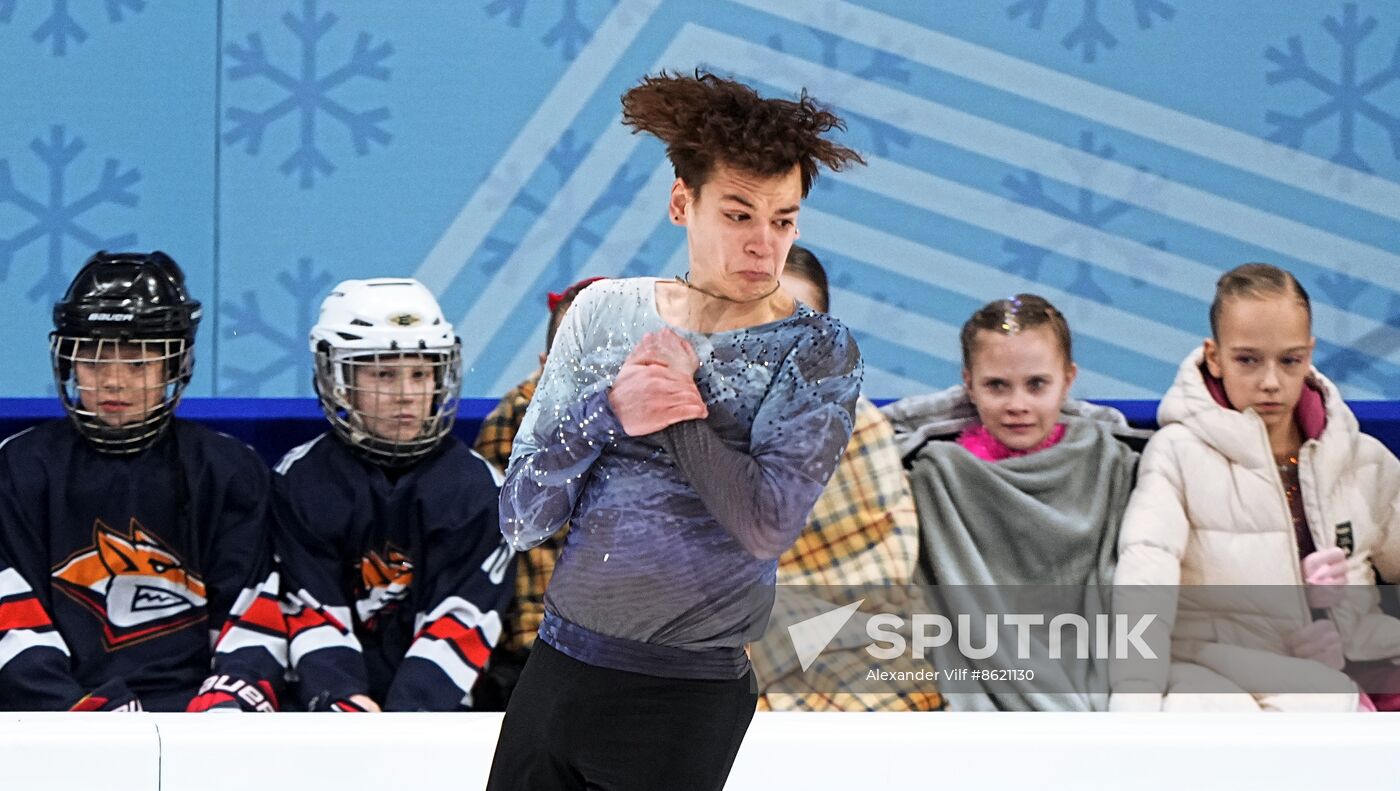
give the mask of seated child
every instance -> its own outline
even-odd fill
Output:
[[[299,702],[309,710],[459,710],[473,707],[472,689],[502,631],[500,610],[508,603],[514,583],[514,554],[499,532],[497,504],[499,477],[491,465],[451,435],[460,384],[460,342],[430,292],[414,279],[345,280],[325,300],[310,339],[315,358],[315,386],[332,430],[288,453],[277,466],[279,533],[275,540],[286,574],[290,655]]]
[[[202,308],[186,291],[182,269],[164,253],[98,253],[88,260],[55,307],[50,347],[58,392],[68,418],[42,424],[0,442],[0,708],[8,710],[275,710],[285,662],[285,633],[277,600],[267,525],[270,475],[256,453],[236,440],[174,417],[174,410],[193,373],[193,346]]]
[[[1160,430],[1145,449],[1138,485],[1126,514],[1120,542],[1119,597],[1145,596],[1161,620],[1161,642],[1170,645],[1171,662],[1139,663],[1114,670],[1114,710],[1224,708],[1298,710],[1354,710],[1371,704],[1348,675],[1366,681],[1377,702],[1393,706],[1400,684],[1394,663],[1400,655],[1400,621],[1381,613],[1373,565],[1388,579],[1400,579],[1400,462],[1378,441],[1359,432],[1357,421],[1334,385],[1312,366],[1311,308],[1307,293],[1289,272],[1267,264],[1245,264],[1220,277],[1210,315],[1212,336],[1186,358],[1159,408]]]
[[[1072,358],[1070,329],[1063,315],[1039,295],[1024,294],[986,304],[962,328],[963,386],[942,393],[906,399],[886,407],[905,452],[921,530],[919,582],[938,584],[935,596],[963,610],[1009,606],[1018,615],[1031,605],[1088,618],[1109,611],[1108,592],[1114,572],[1119,524],[1131,490],[1137,454],[1123,439],[1137,435],[1116,410],[1067,401],[1077,370]],[[1014,682],[940,681],[949,710],[1094,710],[1107,708],[1107,662],[1047,661],[1049,631],[1036,631],[1035,678]],[[933,653],[944,680],[955,668],[970,667],[968,658],[949,644]],[[1015,631],[990,661],[993,667],[1017,668]]]

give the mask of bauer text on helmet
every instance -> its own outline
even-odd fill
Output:
[[[56,384],[65,409],[81,434],[101,452],[122,454],[141,451],[160,438],[192,373],[194,336],[201,316],[200,303],[188,297],[182,270],[169,256],[157,251],[150,253],[96,253],[85,263],[53,310],[55,328],[49,339]]]

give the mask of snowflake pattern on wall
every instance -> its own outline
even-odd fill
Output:
[[[1334,349],[1324,355],[1319,353],[1314,363],[1336,383],[1368,383],[1384,398],[1400,398],[1400,378],[1382,369],[1382,361],[1392,358],[1400,348],[1400,295],[1392,295],[1381,317],[1382,326],[1349,341],[1346,347]],[[1339,270],[1316,275],[1309,287],[1327,295],[1339,308],[1350,310],[1353,302],[1372,287],[1369,281],[1346,272],[1347,264],[1341,262]]]
[[[295,373],[295,394],[304,396],[311,394],[307,339],[317,314],[319,303],[335,280],[329,272],[315,269],[311,258],[302,258],[294,271],[283,271],[275,278],[290,302],[290,310],[277,310],[265,315],[258,291],[242,292],[240,301],[225,301],[222,306],[221,324],[224,338],[233,343],[256,338],[275,349],[272,354],[246,355],[241,359],[262,361],[263,365],[254,369],[233,365],[222,366],[220,385],[221,395],[256,396],[274,379],[289,371]],[[290,323],[280,317],[290,317]]]
[[[1356,4],[1348,3],[1343,8],[1342,19],[1329,15],[1321,25],[1339,47],[1340,63],[1337,78],[1329,77],[1310,63],[1305,55],[1301,36],[1289,37],[1286,52],[1272,46],[1264,54],[1277,67],[1265,75],[1269,85],[1301,81],[1324,95],[1324,102],[1299,116],[1272,110],[1266,112],[1266,121],[1275,128],[1267,139],[1298,149],[1302,146],[1306,132],[1336,117],[1338,126],[1337,149],[1330,159],[1336,164],[1370,173],[1372,167],[1356,152],[1356,133],[1359,120],[1364,119],[1386,131],[1396,158],[1400,160],[1400,108],[1381,106],[1374,101],[1373,94],[1400,79],[1400,40],[1398,36],[1389,62],[1364,78],[1358,76],[1361,45],[1379,27],[1375,17],[1359,18]]]
[[[129,207],[137,205],[138,197],[130,188],[142,178],[137,168],[122,170],[118,160],[107,158],[97,184],[76,198],[69,196],[68,168],[87,147],[81,138],[69,138],[63,125],[54,125],[47,140],[35,138],[29,148],[48,171],[47,195],[36,189],[34,196],[16,187],[8,159],[0,159],[0,205],[12,205],[28,216],[29,225],[14,236],[0,239],[0,282],[6,282],[17,253],[42,240],[47,240],[45,271],[25,294],[31,302],[53,302],[63,295],[68,279],[64,274],[65,262],[81,261],[97,250],[128,248],[137,242],[134,232],[104,237],[80,223],[85,213],[104,204],[112,204]],[[78,252],[65,251],[65,242],[68,238],[79,244]]]
[[[581,48],[591,40],[593,32],[582,20],[579,14],[579,0],[560,0],[557,20],[539,40],[549,49],[558,48],[560,56],[567,61],[575,60]],[[502,18],[509,27],[519,28],[523,22],[528,0],[492,0],[484,5],[484,12],[491,18]],[[607,0],[608,5],[614,5],[617,0]]]
[[[631,182],[619,179],[616,174],[599,199],[589,208],[576,226],[570,229],[551,265],[557,280],[567,283],[577,268],[587,257],[584,253],[598,248],[602,243],[602,236],[587,226],[590,221],[612,206],[626,205],[617,192]],[[563,187],[591,150],[591,142],[578,142],[574,129],[566,129],[544,160],[554,172],[557,187]],[[484,239],[482,246],[484,257],[478,261],[484,272],[495,273],[519,250],[519,243],[493,234]],[[538,197],[529,189],[523,189],[510,200],[512,210],[520,210],[531,216],[531,226],[542,220],[549,205],[547,201]],[[644,184],[645,176],[635,182]]]
[[[1069,222],[1069,227],[1051,239],[1049,248],[1010,239],[1003,240],[1003,248],[1012,258],[1001,268],[1034,281],[1041,281],[1041,269],[1050,253],[1057,253],[1076,259],[1074,278],[1064,289],[1074,294],[1103,304],[1112,304],[1113,300],[1094,278],[1092,266],[1087,262],[1104,240],[1092,231],[1102,230],[1117,218],[1132,210],[1133,205],[1121,200],[1104,198],[1096,194],[1094,165],[1079,166],[1079,183],[1072,191],[1072,199],[1062,201],[1050,195],[1040,173],[1028,170],[1019,175],[1007,175],[1002,182],[1017,203],[1046,211]],[[1078,149],[1105,161],[1113,159],[1116,152],[1110,144],[1096,144],[1093,131],[1081,131]],[[1138,168],[1141,178],[1136,190],[1145,203],[1160,186],[1160,182],[1150,178],[1146,168]],[[1165,250],[1165,240],[1152,240],[1148,246]],[[1152,261],[1140,261],[1142,266],[1159,266]]]
[[[62,57],[67,54],[69,43],[82,44],[88,39],[88,32],[69,11],[69,0],[50,0],[49,13],[32,32],[31,38],[37,43],[49,42],[52,56]],[[145,0],[104,0],[108,20],[114,24],[123,21],[125,12],[141,12],[145,7]],[[0,0],[0,23],[7,23],[12,20],[18,0]]]
[[[1100,48],[1107,50],[1118,46],[1118,39],[1100,17],[1099,0],[1073,0],[1078,3],[1079,13],[1078,21],[1061,40],[1062,47],[1071,50],[1078,49],[1084,63],[1095,63]],[[1157,18],[1168,22],[1175,16],[1176,10],[1173,5],[1163,0],[1131,0],[1132,11],[1139,30],[1151,30]],[[1052,0],[1018,0],[1007,7],[1007,16],[1014,20],[1025,15],[1027,26],[1033,30],[1041,30]],[[1125,5],[1119,0],[1116,5]]]
[[[233,63],[226,72],[231,82],[259,77],[284,92],[285,97],[259,111],[230,106],[224,114],[233,127],[222,136],[227,145],[243,142],[247,154],[258,155],[265,131],[279,120],[296,114],[299,118],[299,145],[279,166],[284,174],[298,173],[300,188],[313,188],[317,176],[329,176],[336,168],[318,144],[318,123],[322,118],[341,124],[349,134],[357,155],[368,155],[371,143],[387,145],[393,136],[381,126],[390,116],[387,106],[355,112],[331,96],[336,88],[356,78],[388,81],[391,72],[383,63],[395,50],[386,42],[371,46],[371,34],[360,31],[349,59],[341,67],[323,73],[317,63],[321,40],[339,20],[333,13],[317,14],[315,0],[304,0],[300,18],[289,12],[282,17],[283,24],[297,39],[301,48],[301,63],[296,75],[269,62],[260,33],[248,34],[246,44],[230,43],[224,52]]]

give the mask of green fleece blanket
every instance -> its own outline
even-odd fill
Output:
[[[1137,454],[1113,436],[1112,425],[1067,415],[1065,437],[1054,447],[1026,456],[995,462],[982,461],[952,441],[930,440],[912,458],[910,471],[921,534],[920,583],[937,585],[931,605],[944,614],[972,613],[970,646],[985,646],[984,613],[1080,613],[1094,625],[1094,614],[1111,612],[1109,600],[1120,524],[1134,480]],[[1107,661],[1069,659],[1046,661],[1050,628],[1028,629],[1034,661],[1016,658],[1020,630],[1002,624],[997,655],[990,660],[970,661],[954,642],[932,651],[935,665],[948,682],[940,685],[952,710],[1105,710],[1108,690]],[[998,668],[1035,671],[1036,679],[980,681],[957,679],[958,668]],[[1076,630],[1061,630],[1066,639],[1064,655],[1073,658]]]

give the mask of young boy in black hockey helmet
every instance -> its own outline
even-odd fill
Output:
[[[473,706],[472,690],[502,629],[500,613],[513,594],[514,555],[499,533],[496,472],[484,459],[451,435],[460,383],[460,342],[428,289],[410,278],[343,281],[326,298],[310,338],[318,397],[333,430],[289,453],[278,466],[279,531],[276,542],[286,576],[290,660],[297,678],[296,694],[310,710],[459,710]]]
[[[0,708],[11,710],[274,710],[285,661],[285,628],[277,603],[266,520],[271,476],[253,451],[237,441],[172,416],[192,373],[194,340],[202,308],[186,291],[183,272],[167,254],[100,252],[87,261],[55,308],[50,348],[58,392],[69,418],[42,424],[0,442]]]

